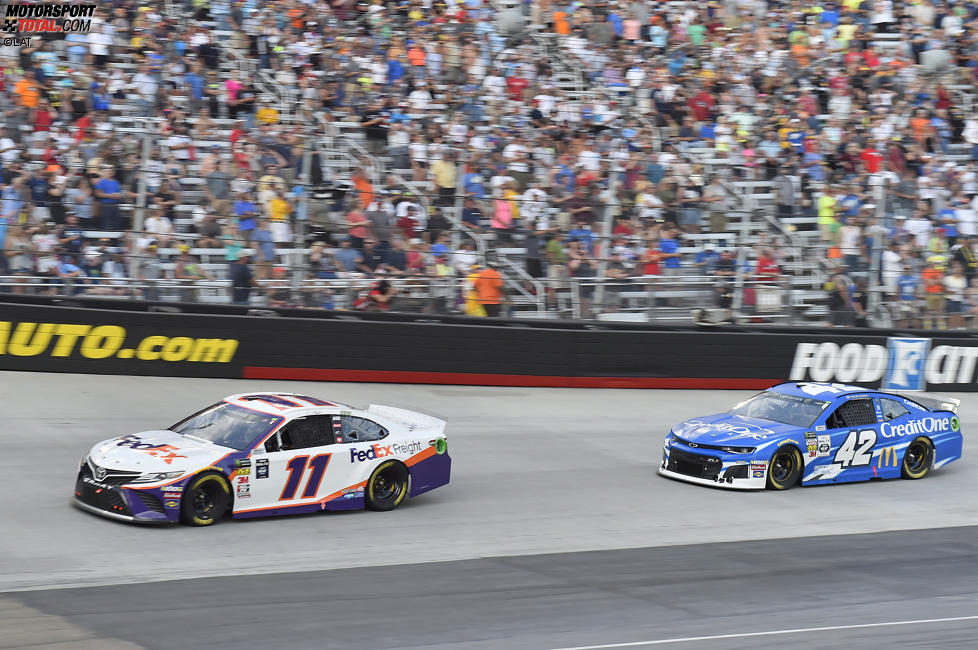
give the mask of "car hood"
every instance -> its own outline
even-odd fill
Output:
[[[190,471],[211,465],[230,452],[235,450],[186,436],[167,430],[153,430],[119,437],[104,441],[94,446],[89,454],[90,458],[95,464],[108,469],[139,472],[161,472]]]
[[[749,446],[761,446],[770,442],[783,439],[786,435],[799,433],[800,428],[793,425],[783,424],[761,419],[748,418],[727,413],[712,415],[691,419],[674,426],[672,430],[675,435],[689,442],[714,445]]]

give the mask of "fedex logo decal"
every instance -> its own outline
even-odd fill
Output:
[[[134,434],[130,434],[120,439],[116,446],[127,446],[135,450],[143,452],[155,457],[159,458],[169,465],[175,458],[188,458],[185,456],[174,453],[179,449],[169,444],[152,445],[148,443],[142,442],[140,438]]]
[[[925,390],[928,385],[975,383],[978,364],[978,347],[943,345],[932,347],[930,338],[904,338],[890,337],[886,346],[849,343],[842,345],[832,342],[798,343],[788,381],[812,380],[817,382],[870,383],[879,382],[884,390]]]
[[[388,456],[394,453],[391,449],[391,445],[383,446],[375,444],[365,450],[350,449],[351,458],[350,459],[351,463],[356,462],[360,462]]]

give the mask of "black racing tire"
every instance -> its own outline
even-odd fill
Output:
[[[934,456],[934,449],[933,444],[927,437],[918,437],[910,442],[904,453],[901,469],[901,474],[904,479],[916,480],[923,478],[929,474],[933,464]]]
[[[784,445],[776,450],[768,465],[767,488],[775,490],[785,490],[795,486],[801,479],[804,466],[803,458],[798,448],[792,445]]]
[[[365,493],[365,505],[367,509],[378,511],[388,511],[397,507],[407,496],[409,480],[409,473],[406,467],[400,461],[390,460],[382,463],[374,470],[367,482]]]
[[[199,474],[189,481],[184,491],[181,506],[182,519],[186,523],[193,526],[210,526],[220,520],[226,512],[231,502],[231,489],[225,477],[219,472],[210,471]]]

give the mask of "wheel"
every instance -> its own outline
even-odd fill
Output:
[[[181,506],[182,518],[186,523],[196,526],[208,526],[213,524],[223,516],[231,501],[230,488],[227,481],[219,472],[207,472],[201,474],[190,481],[185,489]]]
[[[398,461],[391,460],[383,463],[376,468],[369,479],[366,488],[366,508],[377,511],[388,511],[398,506],[404,499],[407,494],[409,476],[406,467]]]
[[[767,486],[775,490],[783,490],[791,488],[799,482],[803,469],[803,460],[800,452],[795,446],[785,445],[777,450],[769,464]]]
[[[906,479],[919,479],[925,477],[930,471],[933,462],[934,452],[933,445],[929,439],[923,437],[919,437],[910,442],[906,450],[903,459],[901,470],[902,477]]]

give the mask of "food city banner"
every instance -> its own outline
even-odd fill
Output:
[[[648,388],[760,389],[782,381],[828,381],[904,390],[973,391],[978,385],[978,338],[965,333],[930,335],[906,332],[770,327],[686,328],[544,320],[512,320],[422,315],[253,309],[225,306],[7,296],[0,305],[0,369],[84,373],[295,380],[526,386]]]

